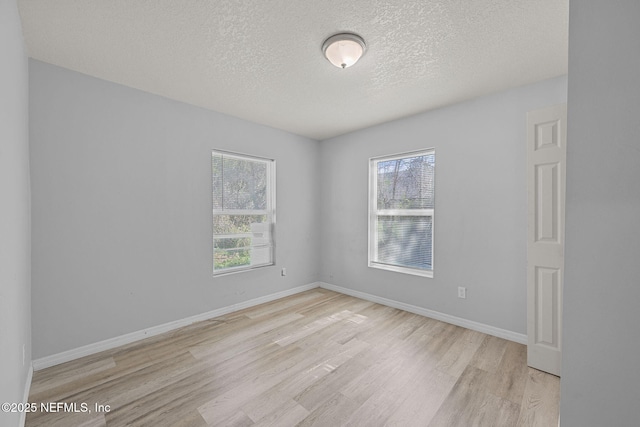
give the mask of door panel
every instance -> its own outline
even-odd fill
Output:
[[[528,210],[527,263],[528,364],[532,367],[558,376],[561,371],[562,287],[564,263],[564,230],[566,143],[566,103],[527,113],[527,188]]]
[[[535,192],[536,196],[535,200],[536,206],[536,242],[545,242],[558,243],[558,194],[559,190],[558,186],[559,182],[558,175],[558,163],[554,164],[544,164],[535,166],[536,184]]]

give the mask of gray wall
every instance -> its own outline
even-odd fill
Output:
[[[26,380],[31,360],[30,262],[30,208],[28,110],[28,66],[16,2],[12,0],[0,0],[0,233],[0,402],[22,402]],[[20,414],[0,412],[0,426],[19,425]],[[23,346],[25,351],[23,364]]]
[[[33,324],[34,359],[313,282],[318,279],[319,235],[319,215],[317,211],[319,142],[216,113],[32,60],[30,64],[30,117],[33,206]],[[213,147],[272,158],[277,161],[277,266],[212,278],[211,171],[210,151]],[[280,276],[280,267],[287,267],[287,277]]]
[[[561,418],[563,427],[616,426],[637,426],[640,421],[640,406],[638,402],[640,379],[640,233],[640,53],[640,4],[637,0],[617,1],[591,1],[571,1],[569,53],[566,260],[564,297],[563,372],[561,398]]]
[[[525,123],[527,111],[555,104],[566,102],[566,77],[560,77],[377,126],[325,141],[321,145],[322,172],[321,176],[322,252],[322,281],[452,315],[519,333],[526,333],[526,226]],[[434,279],[367,268],[368,158],[429,147],[436,148],[436,200],[434,246]],[[467,287],[467,299],[457,299],[457,286]]]

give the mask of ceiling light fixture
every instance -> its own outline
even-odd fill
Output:
[[[358,35],[351,33],[340,33],[332,36],[325,40],[322,46],[322,50],[326,58],[335,66],[343,69],[354,65],[361,57],[364,54],[366,47],[364,40]]]

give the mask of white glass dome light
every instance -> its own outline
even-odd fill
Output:
[[[341,68],[347,68],[355,64],[365,52],[366,46],[364,40],[358,35],[351,33],[340,33],[330,37],[323,43],[322,50],[326,58],[335,66]]]

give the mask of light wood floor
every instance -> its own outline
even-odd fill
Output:
[[[26,426],[208,426],[429,426],[558,426],[559,378],[526,367],[526,346],[410,313],[322,289],[313,290],[193,325],[168,333],[36,372],[33,379],[29,402],[73,402],[81,412],[83,402],[91,412],[29,413]],[[110,411],[96,411],[95,404],[110,405]]]

